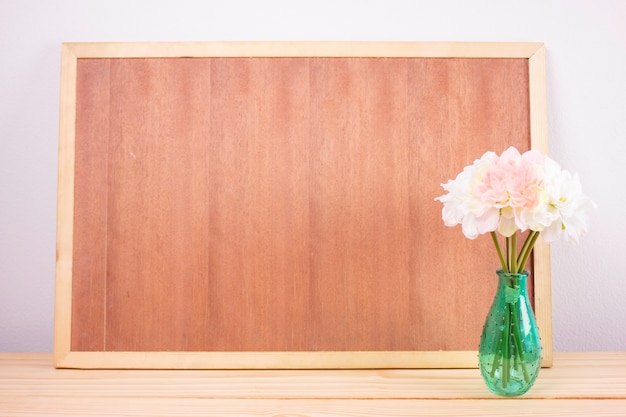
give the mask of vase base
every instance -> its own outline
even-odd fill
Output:
[[[532,384],[530,385],[522,381],[512,379],[508,383],[506,387],[503,386],[502,381],[496,381],[492,386],[488,384],[490,391],[497,395],[507,397],[513,397],[520,396],[524,394],[530,389]]]

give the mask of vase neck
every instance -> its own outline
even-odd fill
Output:
[[[525,289],[526,288],[527,278],[529,277],[530,273],[526,271],[519,273],[512,273],[506,272],[502,270],[497,270],[496,272],[499,278],[500,285],[505,285],[509,287],[517,287]]]

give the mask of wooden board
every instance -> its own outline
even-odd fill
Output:
[[[445,228],[441,220],[440,185],[487,150],[502,151],[509,146],[546,151],[544,48],[539,44],[299,43],[204,43],[196,44],[64,44],[63,57],[55,355],[57,367],[219,368],[476,367],[475,353],[484,319],[495,291],[497,259],[489,237],[470,242],[456,229]],[[551,362],[549,263],[547,246],[538,246],[533,264],[534,302],[548,366]]]

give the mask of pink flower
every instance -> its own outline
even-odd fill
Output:
[[[539,204],[542,176],[542,155],[536,151],[528,151],[522,155],[514,147],[510,147],[499,157],[495,159],[493,164],[484,172],[482,180],[471,191],[477,197],[494,207],[500,208],[501,219],[499,224],[498,231],[505,236],[510,236],[518,230],[525,230],[530,227],[522,221],[520,214],[525,209],[531,209]]]

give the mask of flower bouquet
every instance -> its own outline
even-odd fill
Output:
[[[535,321],[526,292],[526,278],[529,274],[525,268],[539,235],[548,243],[561,239],[577,243],[587,229],[587,210],[594,205],[582,191],[578,176],[561,169],[555,161],[535,150],[521,153],[511,146],[500,155],[490,151],[468,166],[454,179],[441,185],[447,193],[437,198],[443,205],[442,216],[446,227],[461,224],[463,234],[472,240],[483,234],[490,233],[501,265],[498,290],[484,327],[479,348],[479,361],[482,375],[490,389],[497,394],[505,396],[521,395],[531,387],[540,369],[541,347]],[[518,242],[519,236],[525,236],[523,242]]]

